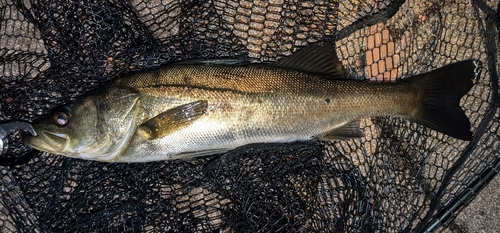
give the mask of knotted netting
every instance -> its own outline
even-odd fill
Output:
[[[471,122],[474,139],[469,142],[455,139],[397,117],[362,119],[362,125],[367,137],[337,142],[306,142],[248,145],[223,154],[195,159],[133,164],[111,164],[88,161],[41,153],[27,164],[11,167],[0,167],[0,232],[411,232],[432,231],[449,222],[459,211],[499,169],[500,149],[498,78],[498,38],[500,3],[493,1],[409,1],[352,0],[346,1],[241,1],[137,0],[127,1],[55,0],[51,1],[1,0],[0,9],[0,122],[18,120],[30,122],[48,115],[54,109],[77,100],[113,79],[128,73],[149,70],[175,62],[195,59],[244,57],[253,63],[270,63],[289,55],[308,44],[318,41],[335,41],[336,52],[350,78],[389,81],[422,73],[462,60],[474,59],[483,64],[472,89],[460,102]],[[17,137],[9,154],[20,155],[29,151]]]

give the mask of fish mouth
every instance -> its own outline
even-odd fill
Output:
[[[51,131],[42,130],[35,126],[33,127],[38,136],[26,136],[24,140],[25,144],[37,150],[60,154],[64,152],[64,147],[65,149],[70,141],[68,135],[60,133],[51,132]]]

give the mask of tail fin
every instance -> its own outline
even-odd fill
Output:
[[[419,113],[414,116],[411,120],[448,135],[463,140],[472,140],[472,133],[470,130],[471,125],[469,120],[459,105],[460,99],[472,88],[475,75],[475,66],[472,60],[467,60],[448,65],[425,74],[421,74],[408,79],[408,81],[418,83],[421,87],[423,91],[423,104],[420,108]]]

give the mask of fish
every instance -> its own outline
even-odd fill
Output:
[[[206,62],[176,63],[157,69],[134,73],[116,79],[91,95],[59,109],[47,117],[33,123],[37,136],[25,137],[25,144],[37,150],[70,157],[105,162],[124,162],[129,163],[184,159],[223,153],[248,144],[265,143],[281,143],[312,140],[349,140],[363,137],[364,133],[360,126],[360,119],[387,116],[401,117],[457,139],[467,141],[473,138],[470,121],[460,106],[460,100],[474,85],[475,65],[473,60],[461,61],[421,74],[391,82],[379,82],[349,79],[340,60],[336,55],[334,45],[328,42],[318,42],[307,46],[272,64],[226,64],[223,59]]]

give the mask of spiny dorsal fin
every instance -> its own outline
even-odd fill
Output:
[[[221,58],[203,59],[199,59],[183,61],[177,63],[175,64],[182,65],[202,65],[223,66],[240,66],[249,65],[250,61],[246,58],[242,57],[237,57],[239,58]]]
[[[292,55],[281,60],[273,64],[274,66],[278,67],[298,70],[312,73],[323,74],[333,76],[345,75],[344,69],[341,63],[336,55],[333,44],[328,42],[319,42],[307,46],[299,50]]]

